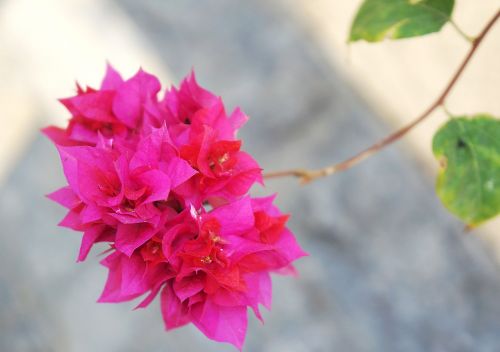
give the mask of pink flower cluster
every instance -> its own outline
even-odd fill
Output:
[[[60,225],[84,233],[77,260],[84,261],[94,243],[107,242],[110,247],[101,263],[110,271],[99,302],[122,302],[144,296],[138,307],[145,307],[160,293],[161,309],[167,330],[192,323],[211,339],[232,344],[241,350],[247,329],[247,307],[251,308],[260,320],[259,304],[270,309],[271,299],[270,272],[293,273],[292,261],[305,255],[292,234],[285,226],[288,216],[281,213],[272,203],[274,197],[252,198],[247,193],[255,182],[262,182],[261,169],[255,160],[241,149],[241,141],[236,138],[236,132],[248,119],[238,108],[228,117],[221,99],[200,87],[192,73],[183,81],[179,89],[172,87],[159,99],[160,84],[157,78],[141,70],[126,81],[110,65],[99,90],[77,86],[77,96],[60,100],[72,115],[67,128],[47,127],[43,132],[56,144],[68,184],[48,197],[70,210]]]

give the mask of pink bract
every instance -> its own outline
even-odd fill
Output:
[[[109,269],[108,279],[98,302],[121,302],[143,297],[137,308],[145,308],[159,294],[161,302],[161,311],[167,330],[192,323],[208,337],[216,341],[231,343],[241,350],[246,335],[248,306],[262,320],[258,305],[271,308],[271,273],[295,273],[291,263],[305,254],[286,225],[288,218],[273,205],[274,196],[265,198],[252,198],[247,194],[254,183],[262,183],[261,169],[256,161],[242,149],[242,144],[235,134],[248,118],[239,108],[227,115],[221,98],[200,87],[192,72],[178,88],[173,87],[160,98],[160,83],[156,77],[141,70],[130,79],[125,80],[109,65],[100,89],[77,87],[77,95],[60,101],[72,115],[66,128],[50,126],[42,131],[56,144],[68,185],[50,194],[49,198],[67,208],[69,212],[59,225],[84,233],[77,260],[84,261],[95,242],[109,243],[108,254],[100,263]]]

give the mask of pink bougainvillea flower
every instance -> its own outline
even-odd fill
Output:
[[[162,317],[168,330],[192,323],[208,337],[216,341],[227,342],[241,349],[246,335],[248,307],[262,320],[259,305],[271,309],[271,273],[290,274],[296,273],[291,263],[305,254],[286,225],[289,216],[283,214],[273,204],[274,197],[251,198],[248,193],[253,184],[262,182],[261,169],[256,161],[244,150],[236,132],[248,119],[239,109],[227,116],[222,99],[199,87],[193,72],[182,82],[179,89],[172,87],[159,99],[160,84],[157,78],[141,70],[130,79],[125,80],[109,65],[100,89],[78,87],[76,96],[60,100],[71,115],[67,128],[49,126],[42,131],[56,144],[68,184],[48,196],[69,210],[61,225],[84,233],[77,260],[85,260],[94,243],[104,242],[109,244],[108,254],[101,262],[109,271],[107,281],[98,302],[122,302],[142,297],[137,309],[147,307],[156,296],[160,296]]]

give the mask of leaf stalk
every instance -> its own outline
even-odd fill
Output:
[[[297,177],[302,184],[306,184],[321,178],[335,174],[335,173],[349,169],[405,136],[409,132],[415,127],[430,116],[438,107],[443,107],[446,99],[459,79],[476,52],[483,40],[496,22],[500,17],[500,10],[498,10],[494,16],[488,21],[478,36],[471,40],[471,46],[465,57],[441,93],[430,105],[427,109],[408,124],[383,138],[372,145],[343,161],[318,169],[292,169],[265,173],[264,178],[268,179],[286,177]]]

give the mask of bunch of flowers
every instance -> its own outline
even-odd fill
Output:
[[[237,131],[248,119],[238,108],[228,117],[221,99],[198,85],[193,74],[189,75],[177,89],[173,87],[159,99],[161,87],[157,78],[141,70],[130,79],[125,80],[109,65],[100,89],[77,87],[77,95],[61,101],[71,114],[68,126],[64,129],[52,126],[44,129],[44,133],[54,142],[60,155],[68,185],[48,196],[69,210],[61,225],[84,233],[77,260],[84,261],[95,242],[107,242],[110,246],[101,262],[110,272],[99,302],[123,302],[143,296],[138,308],[146,307],[159,293],[163,318],[167,331],[191,322],[209,338],[242,348],[247,328],[247,307],[251,308],[261,320],[259,304],[269,309],[271,304],[271,287],[270,272],[289,274],[294,272],[291,262],[305,255],[286,225],[288,217],[272,204],[274,197],[252,198],[248,195],[249,188],[256,182],[262,183],[261,169],[255,160],[241,149],[241,141],[236,138]]]

